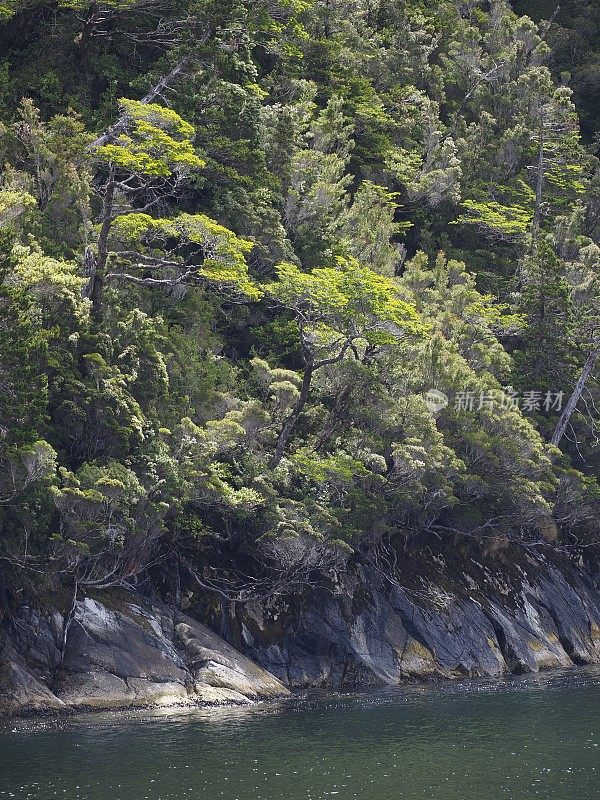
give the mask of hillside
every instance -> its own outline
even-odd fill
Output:
[[[558,662],[598,659],[595,595],[600,537],[599,381],[600,213],[597,89],[600,17],[591,1],[544,20],[546,3],[469,0],[255,0],[10,0],[0,8],[0,160],[0,620],[11,643],[25,607],[61,615],[49,684],[60,679],[86,600],[121,591],[190,615],[247,651],[291,685],[268,648],[304,622],[322,598],[362,583],[386,596],[378,581],[404,589],[415,606],[440,608],[440,595],[498,598],[486,574],[504,576],[523,642],[539,630],[561,642]],[[582,643],[561,630],[562,610],[527,629],[525,572],[567,582],[581,606]],[[499,671],[540,667],[508,649]],[[443,562],[452,553],[452,568],[432,577],[422,564]],[[360,616],[362,588],[341,616]],[[261,644],[247,637],[256,616]],[[407,631],[424,648],[427,633]],[[489,630],[504,644],[496,617]]]

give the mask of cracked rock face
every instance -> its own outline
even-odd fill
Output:
[[[87,598],[77,603],[69,629],[64,654],[61,654],[64,620],[55,610],[43,615],[24,608],[17,625],[0,628],[0,714],[18,714],[85,709],[98,710],[135,707],[188,706],[202,704],[247,703],[288,694],[287,690],[275,677],[256,665],[204,626],[170,608],[145,602],[136,597],[121,595],[100,600]]]
[[[410,678],[499,676],[600,662],[600,592],[597,577],[564,561],[524,552],[509,552],[503,561],[486,561],[480,553],[448,553],[427,559],[425,555],[407,556],[394,582],[371,567],[356,567],[341,586],[314,592],[274,614],[259,607],[236,608],[235,614],[224,615],[223,635],[292,688],[325,687],[339,688],[394,684]]]
[[[525,551],[510,551],[492,559],[475,550],[450,548],[434,555],[426,548],[398,559],[400,570],[392,579],[371,566],[356,566],[341,585],[307,592],[275,610],[252,605],[228,607],[222,615],[222,638],[200,623],[170,607],[123,593],[109,593],[78,601],[63,648],[64,618],[55,608],[43,612],[23,606],[17,618],[0,624],[0,715],[93,709],[232,703],[243,704],[287,694],[288,688],[356,688],[397,684],[409,679],[497,676],[600,662],[600,590],[597,576],[564,560]]]

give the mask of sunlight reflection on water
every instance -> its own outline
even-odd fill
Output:
[[[408,686],[360,694],[312,693],[285,701],[238,708],[142,711],[51,719],[14,721],[0,725],[0,800],[6,797],[46,799],[64,797],[74,800],[182,800],[188,798],[235,800],[317,800],[321,798],[364,798],[370,800],[499,800],[564,800],[600,798],[600,670],[585,669],[502,680],[483,680]]]

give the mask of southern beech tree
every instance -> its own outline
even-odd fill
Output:
[[[100,191],[102,201],[95,254],[92,249],[86,249],[85,260],[89,282],[84,293],[91,299],[93,317],[98,320],[102,312],[102,305],[111,230],[116,217],[129,206],[133,204],[137,214],[154,208],[170,196],[176,196],[179,187],[189,169],[199,169],[205,163],[195,154],[191,140],[195,130],[174,112],[154,104],[144,104],[123,99],[120,103],[121,116],[117,125],[106,135],[90,145],[96,158],[106,163],[106,181]],[[125,203],[125,209],[119,209],[119,202]]]
[[[267,285],[264,290],[281,308],[290,313],[297,328],[303,365],[302,382],[297,400],[281,430],[269,467],[276,468],[283,457],[287,443],[308,401],[314,376],[317,371],[341,362],[346,356],[360,358],[360,351],[366,349],[372,352],[380,348],[394,346],[403,335],[414,334],[425,331],[412,304],[401,298],[398,287],[390,280],[353,260],[338,259],[334,267],[314,269],[308,273],[291,264],[282,264],[277,269],[278,281]]]
[[[0,397],[0,599],[68,587],[71,603],[93,588],[154,585],[175,601],[185,590],[234,602],[269,601],[335,579],[344,568],[428,537],[558,548],[594,547],[600,538],[598,328],[600,257],[598,169],[586,106],[585,141],[578,127],[580,85],[559,72],[575,11],[544,26],[514,12],[508,2],[287,0],[52,2],[37,0],[0,6]],[[431,388],[448,395],[448,407],[432,411],[425,399]],[[563,406],[523,402],[550,393],[563,396]]]

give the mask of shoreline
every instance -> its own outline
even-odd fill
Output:
[[[106,592],[77,601],[63,648],[65,613],[52,601],[40,609],[24,605],[0,626],[0,717],[64,715],[111,710],[242,706],[311,689],[358,690],[482,677],[497,678],[600,663],[600,577],[566,563],[523,554],[518,570],[509,571],[498,560],[480,561],[448,550],[439,556],[434,572],[423,553],[403,565],[406,576],[419,575],[433,600],[416,600],[404,586],[390,585],[365,566],[356,567],[336,593],[311,591],[276,617],[258,605],[224,609],[220,634],[172,606],[127,591]]]
[[[520,672],[507,672],[501,675],[445,676],[437,674],[419,677],[411,676],[396,684],[385,684],[360,687],[325,687],[321,688],[311,687],[299,688],[284,694],[246,701],[225,700],[220,702],[196,701],[186,703],[125,705],[118,707],[85,706],[42,709],[34,709],[10,715],[0,714],[0,725],[14,722],[40,721],[45,720],[57,722],[87,716],[99,717],[105,715],[134,714],[163,712],[167,713],[219,710],[248,710],[296,701],[320,698],[331,699],[352,696],[369,696],[380,695],[408,688],[427,687],[470,686],[482,684],[500,685],[504,683],[530,680],[538,678],[581,673],[600,672],[600,664],[573,664],[569,666],[554,666],[526,673]]]

